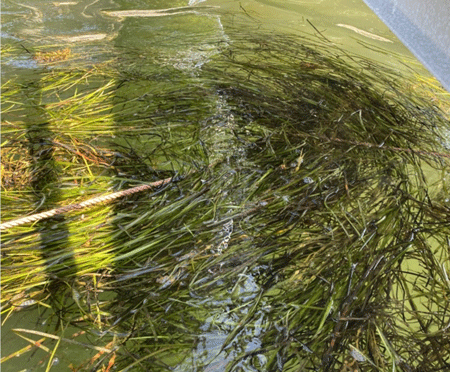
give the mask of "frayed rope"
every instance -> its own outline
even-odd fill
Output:
[[[173,176],[165,179],[148,184],[137,186],[129,189],[116,192],[106,195],[98,196],[80,203],[77,203],[61,207],[28,216],[0,224],[0,230],[4,230],[28,223],[32,223],[58,215],[66,213],[74,210],[78,210],[96,205],[97,204],[111,201],[124,196],[129,195],[153,188],[164,186],[173,180]]]

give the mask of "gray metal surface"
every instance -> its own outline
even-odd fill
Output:
[[[450,0],[363,0],[378,16],[397,36],[404,44],[442,84],[450,92]]]

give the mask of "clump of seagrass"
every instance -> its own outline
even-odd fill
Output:
[[[77,171],[78,187],[70,187],[70,196],[82,186],[91,192],[94,182],[119,188],[134,184],[133,177],[148,183],[177,174],[190,175],[150,194],[139,194],[108,207],[4,233],[3,284],[9,297],[5,310],[9,317],[36,293],[35,301],[47,306],[51,300],[54,312],[48,316],[48,332],[59,333],[54,324],[83,328],[93,345],[104,349],[77,368],[94,370],[113,365],[117,368],[143,370],[293,371],[306,370],[343,371],[415,371],[442,370],[449,367],[448,335],[450,282],[448,278],[450,219],[447,177],[449,162],[438,133],[448,129],[448,119],[410,88],[409,81],[391,70],[310,40],[277,36],[236,34],[210,61],[192,74],[166,67],[163,74],[157,61],[128,69],[126,57],[106,86],[94,73],[92,80],[100,84],[85,91],[84,107],[92,116],[89,135],[82,133],[74,115],[61,138],[83,137],[92,147],[89,153],[74,150],[72,167],[54,152],[52,173],[35,193],[53,190],[53,202],[61,202],[62,196],[54,197],[60,178]],[[42,280],[34,283],[22,266],[25,262]],[[101,150],[110,155],[102,166],[93,156]],[[53,137],[61,135],[61,126],[46,127]],[[105,116],[95,116],[95,107],[103,107]],[[25,248],[33,258],[15,255]],[[32,249],[37,243],[44,253]]]

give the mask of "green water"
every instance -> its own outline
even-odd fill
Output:
[[[359,111],[350,104],[341,112],[321,114],[347,91],[357,92],[358,67],[351,71],[345,84],[319,72],[333,66],[336,76],[340,68],[319,58],[298,39],[283,42],[283,36],[307,37],[319,55],[357,53],[366,61],[375,61],[404,74],[406,81],[417,73],[425,82],[431,77],[361,1],[97,1],[63,2],[29,1],[20,3],[4,1],[2,5],[2,46],[14,49],[2,55],[3,115],[3,146],[13,143],[19,160],[26,159],[39,176],[21,189],[5,188],[2,197],[3,220],[10,219],[115,190],[176,175],[184,177],[166,189],[132,197],[123,202],[41,223],[3,235],[2,289],[6,297],[22,282],[27,287],[25,298],[35,291],[43,290],[32,299],[42,303],[26,307],[19,296],[3,303],[2,358],[31,344],[12,331],[17,328],[53,334],[65,339],[59,343],[46,339],[43,350],[34,346],[2,364],[3,371],[29,371],[106,370],[111,360],[111,370],[240,371],[302,370],[305,366],[326,369],[332,354],[340,361],[329,370],[346,370],[348,363],[361,370],[409,370],[401,362],[403,353],[412,360],[420,345],[405,346],[410,334],[403,327],[410,322],[412,331],[430,350],[438,348],[448,325],[448,237],[445,214],[449,207],[448,169],[434,159],[424,165],[412,156],[402,155],[327,144],[320,135],[337,135],[360,140],[390,141],[390,130],[376,127],[380,116],[390,117],[390,104],[382,105],[382,115]],[[32,57],[35,52],[66,48],[71,48],[71,58],[47,65]],[[401,314],[400,306],[408,280],[423,307]],[[407,147],[413,136],[404,121],[398,119],[398,135],[390,146]],[[420,357],[442,366],[448,363],[448,353],[434,354],[428,350]],[[323,103],[312,88],[329,92],[307,74],[311,74],[331,88],[330,102]],[[361,80],[361,96],[372,90],[389,90],[380,82]],[[102,160],[111,166],[89,163],[95,153],[88,146],[106,151]],[[402,282],[385,274],[403,269],[413,274]],[[372,299],[371,285],[388,293],[379,304]],[[398,323],[403,342],[388,338],[402,316],[408,321]],[[49,139],[67,145],[53,153],[47,148]],[[340,348],[333,346],[340,333],[350,335]],[[388,321],[378,321],[379,307],[391,313]],[[447,96],[439,90],[432,98],[438,106]],[[429,141],[423,151],[446,151]],[[296,75],[295,62],[302,59],[305,70]],[[103,354],[82,344],[110,349]],[[296,77],[308,87],[289,85]],[[44,336],[18,332],[35,341]],[[421,165],[427,175],[428,184],[420,178]],[[431,281],[429,267],[440,269]],[[66,146],[81,143],[79,152]],[[418,213],[422,201],[429,209]],[[10,84],[19,88],[17,92],[7,90]],[[418,144],[427,134],[417,133]],[[412,119],[411,128],[423,128]],[[431,287],[435,297],[425,295]],[[30,269],[16,267],[18,261]]]

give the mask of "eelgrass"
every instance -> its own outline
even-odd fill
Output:
[[[125,56],[102,69],[54,70],[43,73],[38,85],[8,86],[4,133],[5,168],[2,198],[4,220],[35,210],[78,201],[92,195],[176,175],[176,182],[154,192],[129,197],[112,204],[14,229],[2,234],[2,297],[4,319],[34,301],[52,307],[46,332],[67,339],[62,330],[68,326],[81,328],[94,346],[107,348],[111,352],[95,354],[76,368],[87,370],[109,369],[113,364],[116,370],[222,370],[430,371],[450,369],[450,354],[448,350],[449,298],[450,209],[448,202],[448,157],[438,133],[449,128],[445,115],[411,89],[411,82],[390,70],[306,39],[246,35],[220,47],[222,51],[193,73],[157,64],[128,64]],[[24,110],[40,111],[27,122],[20,118]]]

